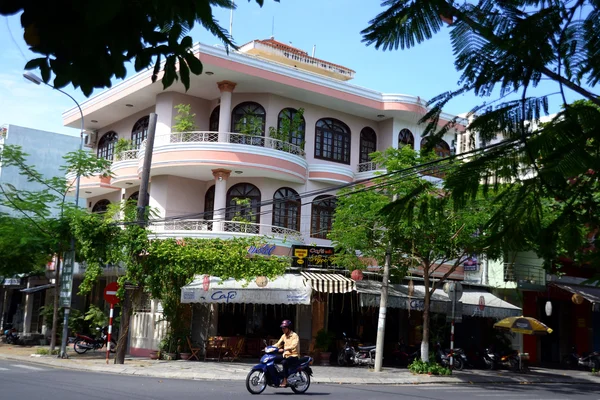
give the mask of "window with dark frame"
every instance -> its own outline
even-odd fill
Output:
[[[231,187],[227,193],[226,199],[227,203],[226,219],[230,221],[237,215],[243,218],[245,218],[254,223],[260,223],[260,210],[261,194],[259,189],[254,185],[247,183],[240,183]],[[242,199],[250,199],[250,208],[239,205],[238,206],[234,200],[235,198]]]
[[[109,160],[113,160],[114,155],[114,151],[115,145],[118,140],[118,134],[113,131],[109,131],[100,138],[98,145],[97,154],[98,158],[103,158]]]
[[[209,220],[213,220],[214,218],[214,209],[215,189],[215,185],[213,185],[206,191],[205,195],[204,210],[204,217],[203,219]]]
[[[341,121],[331,118],[325,118],[317,121],[315,131],[315,158],[341,163],[350,164],[350,130],[348,126]]]
[[[217,106],[212,112],[210,116],[209,123],[209,131],[214,132],[218,132],[219,130],[219,122],[220,110],[220,106]]]
[[[359,163],[363,163],[370,162],[371,160],[370,154],[376,151],[377,143],[377,137],[375,132],[371,127],[366,127],[362,129],[360,136],[360,152]]]
[[[247,133],[258,136],[265,136],[265,129],[266,113],[264,108],[260,104],[253,102],[244,102],[237,105],[232,111],[231,126],[231,132],[242,133]]]
[[[139,119],[134,125],[131,135],[131,139],[134,149],[139,149],[143,141],[147,138],[149,123],[149,116],[146,116]]]
[[[312,203],[311,214],[311,237],[318,238],[327,239],[327,235],[331,230],[337,199],[333,196],[326,196],[320,196],[314,199]]]
[[[300,231],[301,203],[300,197],[296,191],[290,188],[281,188],[275,192],[273,199],[273,212],[272,210],[273,220],[272,224],[275,226],[281,227],[297,231]]]
[[[399,132],[398,141],[398,148],[400,148],[404,146],[410,146],[410,148],[414,149],[414,137],[411,131],[407,129],[403,129]]]
[[[92,209],[92,213],[97,213],[99,214],[107,212],[110,201],[105,199],[104,199],[97,201],[94,205]]]
[[[450,156],[451,154],[450,146],[443,140],[438,140],[433,149],[433,150],[437,157],[444,158]],[[440,178],[444,178],[446,174],[438,167],[435,166],[428,169],[430,170],[423,172],[424,174]],[[427,148],[428,139],[430,138],[426,137],[421,140],[421,149]]]
[[[296,131],[291,132],[288,138],[288,142],[301,148],[304,149],[305,139],[305,121],[302,116],[302,122]],[[295,108],[286,108],[281,110],[278,116],[278,125],[277,127],[280,131],[282,124],[282,122],[287,119],[291,123],[298,112]]]

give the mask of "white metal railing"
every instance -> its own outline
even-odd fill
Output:
[[[287,228],[271,225],[240,221],[209,220],[197,219],[184,219],[180,220],[167,221],[152,223],[150,229],[157,233],[165,233],[171,231],[217,232],[223,232],[258,235],[271,236],[278,238],[303,241],[303,237],[300,232]]]
[[[359,173],[362,172],[374,171],[382,168],[376,163],[374,162],[365,162],[363,163],[358,164],[357,169]]]
[[[255,42],[254,45],[262,50],[275,55],[279,55],[294,61],[318,67],[325,70],[348,77],[350,79],[354,77],[355,72],[351,69],[309,56],[308,54],[304,55],[288,51],[258,42]]]
[[[280,140],[268,137],[238,133],[232,133],[228,132],[220,133],[212,131],[192,131],[190,132],[175,132],[164,135],[159,135],[157,144],[179,143],[203,143],[201,142],[227,143],[254,146],[269,148],[304,157],[305,153],[302,147]],[[143,143],[141,147],[145,147]]]
[[[129,150],[123,151],[115,155],[113,162],[125,161],[130,160],[136,160],[138,157],[138,150],[136,149],[134,150]]]

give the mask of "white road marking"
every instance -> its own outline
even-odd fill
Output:
[[[15,365],[11,365],[14,367],[31,370],[39,371],[43,371],[45,369],[31,366],[17,364],[13,364]]]
[[[8,368],[4,368],[0,367],[0,371],[8,371],[9,369]]]

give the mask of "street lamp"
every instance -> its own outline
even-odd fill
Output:
[[[72,276],[75,259],[75,240],[72,235],[70,243],[71,262],[71,271],[68,278],[70,282],[68,294],[64,299],[64,313],[63,330],[61,344],[61,348],[59,357],[63,358],[67,358],[66,349],[68,330],[68,320],[70,311],[72,292]],[[61,93],[69,97],[76,105],[80,113],[81,120],[80,139],[79,151],[83,150],[84,130],[84,116],[81,108],[79,104],[71,95],[56,87],[43,81],[40,77],[29,71],[28,71],[23,74],[24,78],[37,85],[44,84]],[[76,176],[75,193],[75,207],[78,208],[79,204],[80,180],[79,169]],[[63,278],[66,271],[66,262],[67,258],[65,256],[65,264],[63,264]],[[60,282],[56,282],[57,288]]]

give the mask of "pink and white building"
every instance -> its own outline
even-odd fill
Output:
[[[260,235],[276,247],[273,254],[289,254],[290,246],[298,244],[328,245],[327,235],[335,205],[335,191],[327,192],[328,188],[373,176],[377,168],[368,156],[374,151],[404,145],[420,148],[424,126],[417,123],[426,112],[425,101],[417,96],[381,92],[349,84],[355,73],[351,69],[312,57],[307,53],[271,39],[251,41],[236,51],[226,52],[224,48],[199,44],[193,50],[205,67],[201,76],[192,76],[188,92],[179,82],[164,91],[161,82],[152,83],[150,70],[138,74],[81,104],[88,136],[86,145],[99,156],[113,160],[113,178],[94,177],[81,180],[81,195],[90,212],[102,211],[109,204],[138,196],[144,153],[135,149],[115,155],[115,144],[119,138],[131,139],[137,148],[145,148],[149,113],[157,113],[158,119],[151,167],[150,204],[165,221],[150,226],[157,238],[180,237],[212,238],[239,235]],[[177,112],[174,107],[180,104],[190,104],[198,130],[193,132],[172,132]],[[303,108],[303,124],[284,141],[269,137],[270,128],[276,129]],[[249,198],[254,210],[247,216],[251,224],[231,220],[237,209],[234,198]],[[459,145],[456,133],[452,131],[436,149],[439,154],[448,154]],[[65,126],[80,127],[80,116],[76,108],[63,113]],[[151,348],[150,341],[138,347]],[[446,121],[454,116],[444,115]]]

